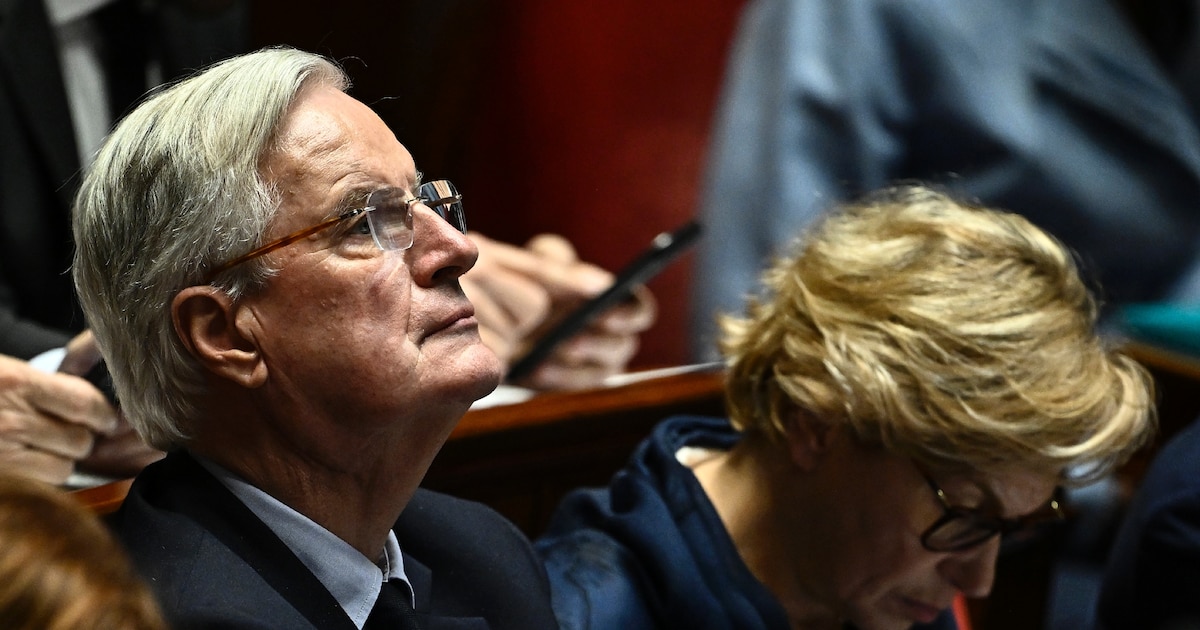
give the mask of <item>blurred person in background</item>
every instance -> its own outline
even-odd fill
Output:
[[[0,626],[8,630],[166,630],[166,625],[149,589],[136,574],[120,546],[98,518],[69,495],[55,488],[21,476],[0,472]]]
[[[711,233],[722,236],[700,245],[692,314],[694,349],[699,357],[713,354],[717,313],[736,311],[756,285],[759,269],[786,246],[787,240],[835,203],[902,181],[936,182],[960,197],[1022,214],[1080,254],[1085,279],[1098,281],[1103,307],[1146,300],[1200,300],[1200,274],[1195,273],[1200,241],[1200,15],[1195,0],[1003,0],[963,3],[952,0],[750,0],[745,7],[731,52],[712,136],[700,213]]]

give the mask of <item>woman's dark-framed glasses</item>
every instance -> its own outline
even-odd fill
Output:
[[[377,246],[383,251],[404,250],[412,246],[414,237],[412,206],[419,203],[425,205],[461,232],[466,233],[466,224],[461,195],[449,180],[436,180],[419,185],[416,190],[416,196],[407,199],[405,190],[390,187],[379,189],[369,194],[363,207],[348,210],[321,222],[265,244],[243,255],[221,264],[208,274],[208,280],[233,267],[291,244],[321,231],[365,213],[372,237]]]
[[[1061,500],[1061,489],[1056,489],[1054,496],[1045,507],[1032,514],[1014,519],[1007,519],[989,515],[977,509],[952,505],[939,485],[918,465],[917,469],[937,498],[943,510],[943,515],[920,535],[922,544],[927,550],[935,552],[952,552],[963,551],[982,544],[996,535],[1005,536],[1034,529],[1051,522],[1061,521],[1065,518]]]

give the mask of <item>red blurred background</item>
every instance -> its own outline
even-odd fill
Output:
[[[558,232],[572,240],[583,257],[615,272],[645,247],[655,235],[683,223],[694,214],[709,129],[729,43],[742,0],[641,1],[517,0],[405,0],[390,2],[294,0],[260,0],[255,4],[254,39],[260,45],[287,44],[339,58],[355,82],[351,93],[376,109],[410,151],[426,176],[452,178],[467,198],[469,227],[517,244],[540,232]],[[667,365],[688,361],[687,306],[692,275],[690,254],[650,283],[660,305],[660,320],[644,339],[635,367]]]

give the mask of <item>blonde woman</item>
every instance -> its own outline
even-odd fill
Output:
[[[556,612],[564,628],[814,628],[898,629],[928,623],[954,625],[945,611],[957,594],[980,598],[990,592],[1000,536],[1061,516],[1057,488],[1104,474],[1145,441],[1153,429],[1151,381],[1137,363],[1108,348],[1095,332],[1096,306],[1065,247],[1020,216],[967,206],[929,189],[904,186],[831,213],[763,275],[763,297],[751,301],[746,316],[723,319],[729,419],[680,417],[662,423],[607,489],[582,491],[566,498],[539,547],[551,576]]]

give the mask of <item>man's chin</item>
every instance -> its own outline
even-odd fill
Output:
[[[460,356],[460,360],[469,361],[473,364],[469,369],[471,377],[470,382],[466,387],[470,404],[493,392],[502,382],[506,367],[496,354],[481,343],[476,347]]]

